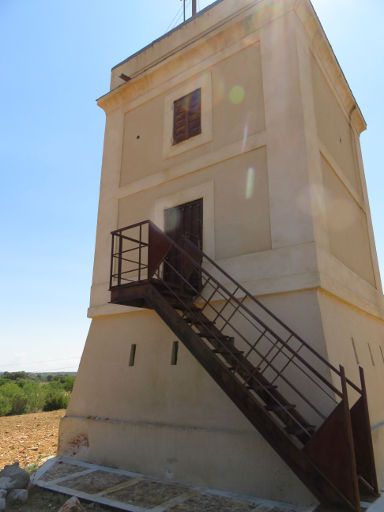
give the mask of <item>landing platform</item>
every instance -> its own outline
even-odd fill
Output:
[[[55,457],[44,464],[35,474],[32,480],[34,485],[46,489],[111,507],[120,510],[132,512],[312,512],[313,508],[296,507],[287,504],[274,502],[197,487],[188,486],[174,482],[157,480],[132,472],[91,464],[65,457]]]

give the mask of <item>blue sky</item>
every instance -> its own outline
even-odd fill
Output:
[[[84,344],[89,323],[86,317],[91,279],[105,115],[95,104],[95,99],[108,91],[111,67],[165,32],[181,18],[181,0],[0,0],[0,89],[1,99],[0,126],[0,281],[1,285],[0,308],[0,370],[56,371],[76,369]],[[384,265],[384,182],[382,148],[382,134],[384,75],[384,39],[382,34],[384,18],[384,2],[377,0],[315,0],[314,4],[344,71],[369,125],[369,129],[362,138],[367,180],[379,256],[382,269]],[[199,0],[200,9],[212,2]]]

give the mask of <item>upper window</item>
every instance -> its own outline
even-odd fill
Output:
[[[174,100],[173,132],[173,144],[175,145],[189,139],[202,133],[201,110],[201,87],[192,92],[175,101]]]
[[[211,73],[207,72],[184,81],[169,92],[164,99],[164,119],[163,142],[163,154],[164,158],[171,158],[212,141],[213,137],[212,114],[212,84]]]

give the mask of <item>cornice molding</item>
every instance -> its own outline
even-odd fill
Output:
[[[225,17],[221,17],[215,25],[211,25],[208,30],[198,30],[199,26],[197,24],[190,38],[177,45],[180,38],[176,38],[177,31],[167,39],[167,43],[170,48],[168,52],[163,52],[160,57],[147,65],[138,68],[133,75],[126,69],[127,63],[122,64],[118,72],[129,75],[131,80],[113,89],[105,95],[98,99],[98,105],[107,112],[123,104],[133,101],[149,91],[165,84],[169,87],[173,82],[180,83],[180,76],[187,73],[190,77],[194,73],[201,71],[202,67],[206,68],[259,41],[259,30],[265,25],[294,9],[294,0],[286,0],[285,2],[266,0],[253,1],[243,0],[244,6],[240,9],[234,9]],[[145,52],[151,52],[151,47],[132,59],[144,61]],[[213,9],[211,14],[222,5],[227,3],[223,2]],[[189,27],[180,27],[181,31]],[[230,0],[231,6],[235,0]],[[203,15],[199,21],[202,23]]]
[[[367,128],[366,122],[331,46],[315,10],[309,0],[287,0],[283,2],[272,0],[243,0],[241,9],[238,5],[239,1],[229,0],[220,3],[194,20],[158,40],[131,58],[115,67],[112,72],[113,76],[124,73],[131,77],[130,81],[114,88],[98,100],[98,104],[106,113],[124,104],[128,104],[159,88],[164,89],[171,87],[219,61],[258,41],[258,32],[260,28],[286,13],[294,11],[301,22],[309,39],[311,50],[320,62],[323,70],[334,89],[352,125],[359,135]],[[216,23],[212,22],[212,16],[217,16]]]
[[[250,12],[258,17],[263,24],[293,9],[296,0],[218,0],[211,5],[201,11],[196,17],[188,19],[187,21],[161,37],[119,64],[112,69],[112,78],[111,89],[115,89],[116,83],[120,84],[120,73],[125,73],[131,78],[168,58],[194,43],[205,39],[212,33],[216,32],[229,25],[235,20],[246,17]]]

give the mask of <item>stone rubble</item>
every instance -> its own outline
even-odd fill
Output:
[[[27,489],[14,489],[10,490],[7,496],[7,504],[23,504],[27,502],[29,494]]]
[[[81,506],[80,502],[77,497],[73,497],[64,503],[64,504],[59,510],[58,512],[81,512],[85,509]]]
[[[28,490],[30,483],[30,476],[28,472],[20,468],[18,461],[14,464],[5,466],[0,472],[0,512],[6,510],[6,505],[27,503],[28,498]]]
[[[6,491],[11,488],[11,479],[7,477],[0,477],[0,490],[4,490]]]
[[[1,487],[8,489],[24,489],[28,488],[30,481],[30,476],[28,472],[20,468],[18,461],[14,464],[10,465],[6,465],[3,470],[0,471],[0,480],[8,479],[10,481],[7,487]]]

